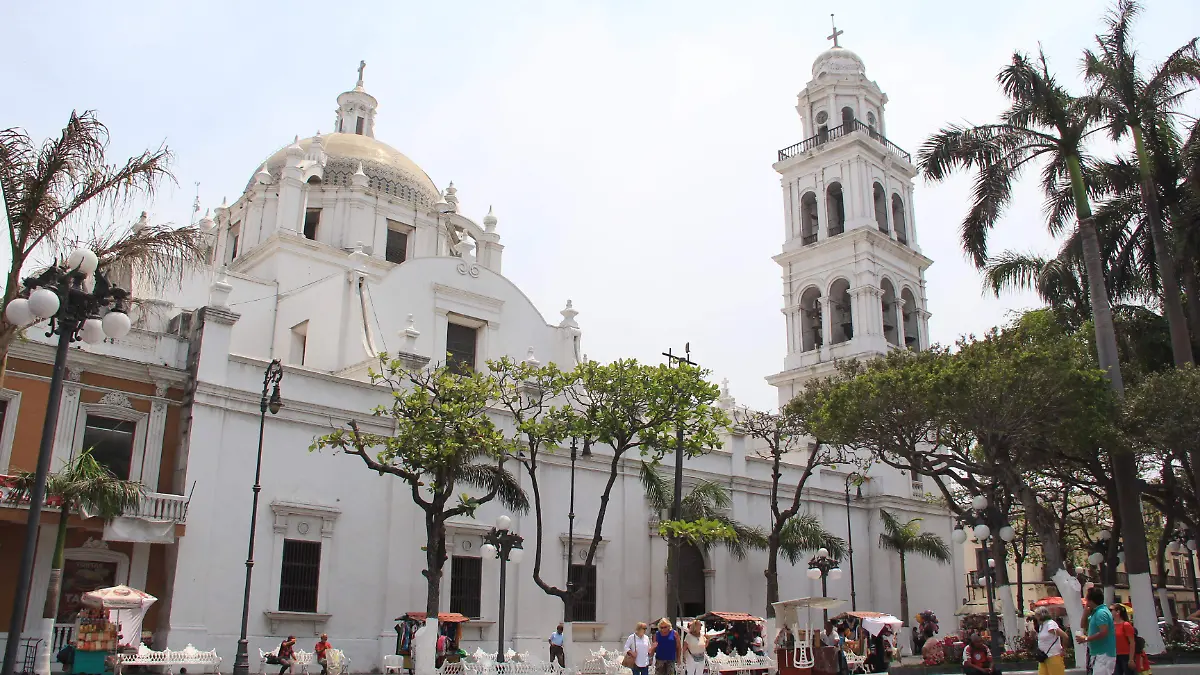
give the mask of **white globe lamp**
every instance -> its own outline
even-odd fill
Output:
[[[988,507],[988,501],[986,497],[982,495],[978,495],[973,497],[971,503],[973,509],[978,510],[982,510]]]
[[[1098,565],[1102,563],[1104,559],[1103,553],[1095,552],[1090,554],[1088,558],[1089,563],[1093,565]]]
[[[824,558],[828,557],[829,553],[827,548],[821,547],[816,553],[817,558]]]
[[[998,534],[1001,539],[1005,542],[1012,542],[1015,538],[1015,529],[1008,525],[1001,527]]]
[[[1098,538],[1101,540],[1109,540],[1111,537],[1111,532],[1106,529],[1102,529],[1098,534]]]
[[[966,532],[961,528],[955,528],[952,533],[952,538],[955,543],[961,544],[965,542],[967,538]]]
[[[992,558],[988,558],[987,563],[989,568],[994,568],[996,565],[996,560]]]
[[[67,260],[67,267],[73,270],[77,270],[85,275],[93,274],[96,270],[98,266],[98,259],[95,253],[88,249],[84,248],[76,248],[69,256]]]
[[[489,543],[484,543],[480,548],[481,555],[486,558],[494,558],[496,555],[496,548],[493,544]]]
[[[982,588],[986,587],[987,583],[987,578],[985,577],[980,577],[978,580],[977,585],[981,588]]]
[[[496,529],[501,530],[508,530],[511,524],[511,518],[506,515],[501,515],[496,519],[495,523]]]
[[[524,552],[522,548],[515,548],[510,551],[509,556],[509,561],[515,563],[519,563],[523,560]]]
[[[17,326],[25,326],[34,322],[35,318],[29,307],[28,300],[21,298],[14,298],[8,305],[5,310],[5,317],[10,324]]]
[[[991,533],[990,529],[985,523],[974,526],[973,531],[977,539],[982,540],[987,539]]]
[[[842,577],[842,570],[836,567],[831,569],[829,573],[829,578],[836,581]]]
[[[58,296],[56,293],[46,288],[38,288],[31,293],[28,302],[28,307],[33,316],[40,319],[46,319],[55,315],[59,309],[60,303]]]
[[[1194,539],[1190,539],[1186,545],[1189,550],[1195,552],[1197,549],[1197,541]]]
[[[816,580],[820,578],[822,572],[817,568],[809,568],[806,573],[807,577],[812,580]]]
[[[131,321],[126,313],[119,311],[111,311],[106,314],[102,320],[103,332],[111,338],[118,339],[124,337],[130,332],[131,326]]]
[[[97,344],[102,342],[106,337],[101,319],[89,318],[84,323],[82,327],[81,334],[83,341],[89,344]]]

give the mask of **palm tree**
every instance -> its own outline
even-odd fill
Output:
[[[819,519],[812,514],[799,514],[786,520],[780,533],[780,551],[790,564],[795,565],[803,561],[807,554],[825,547],[829,552],[829,557],[838,560],[842,559],[847,550],[845,540],[823,529]]]
[[[1136,52],[1130,43],[1130,27],[1140,8],[1134,0],[1118,0],[1116,7],[1106,18],[1107,32],[1096,36],[1098,51],[1085,50],[1083,62],[1086,79],[1096,87],[1088,99],[1105,121],[1114,141],[1129,135],[1133,138],[1140,181],[1140,195],[1161,279],[1161,300],[1171,328],[1172,346],[1176,365],[1180,367],[1193,362],[1191,343],[1182,305],[1174,251],[1168,244],[1156,180],[1155,146],[1178,141],[1170,116],[1190,90],[1190,86],[1200,81],[1200,61],[1197,57],[1197,38],[1193,38],[1173,53],[1146,78],[1139,69]]]
[[[59,517],[55,547],[51,562],[51,570],[43,613],[43,642],[52,645],[54,624],[57,616],[61,591],[64,554],[69,519],[72,514],[109,519],[117,517],[138,505],[145,491],[144,486],[139,482],[120,479],[93,457],[90,449],[85,449],[65,465],[62,470],[49,476],[46,485],[47,502],[58,503]],[[18,501],[29,498],[35,482],[35,473],[23,472],[13,476],[11,498]],[[49,649],[43,651],[37,673],[50,673]]]
[[[156,284],[177,277],[205,256],[204,235],[195,227],[174,228],[167,226],[133,227],[124,232],[80,227],[83,221],[96,218],[103,209],[117,210],[143,198],[152,198],[160,181],[173,179],[169,171],[170,153],[166,147],[146,151],[116,166],[105,163],[109,132],[89,110],[79,115],[73,111],[61,135],[38,146],[22,128],[0,129],[0,184],[9,230],[11,256],[3,298],[4,307],[21,292],[21,276],[27,264],[53,259],[78,244],[86,245],[98,254],[102,270],[118,262],[125,269],[142,273]],[[3,370],[9,346],[23,326],[12,325],[0,314],[0,374]]]
[[[901,618],[907,626],[909,622],[909,606],[906,575],[906,560],[909,555],[923,556],[944,564],[952,560],[951,550],[945,541],[936,534],[920,531],[921,518],[915,518],[903,523],[885,510],[880,509],[880,514],[884,530],[879,539],[880,548],[897,552],[900,558],[900,590]]]
[[[760,528],[750,527],[728,516],[726,511],[732,507],[732,499],[727,488],[713,481],[700,481],[681,497],[680,520],[689,521],[708,520],[718,522],[731,530],[734,536],[719,541],[737,560],[744,560],[750,549],[761,550],[766,547],[766,535]],[[673,502],[673,484],[670,479],[657,471],[649,464],[642,462],[640,466],[640,477],[647,502],[653,511],[661,513],[670,509]],[[701,547],[707,549],[709,543],[700,543]]]

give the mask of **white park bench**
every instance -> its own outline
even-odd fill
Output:
[[[136,653],[118,655],[121,667],[130,666],[138,666],[165,667],[169,675],[184,667],[191,667],[200,668],[202,672],[211,669],[213,673],[219,673],[220,665],[222,661],[215,649],[207,651],[198,650],[193,645],[189,644],[182,650],[177,651],[168,649],[160,651],[152,650],[142,644]]]
[[[315,663],[315,657],[313,653],[302,650],[294,650],[292,660],[294,672],[297,667],[306,675],[308,675],[308,668]],[[272,664],[268,663],[268,659],[272,657],[277,657],[278,649],[267,651],[260,649],[260,675],[264,675],[268,665],[273,667],[277,664]]]
[[[769,657],[749,652],[744,656],[740,655],[735,652],[728,654],[719,651],[718,655],[707,659],[709,670],[713,673],[727,673],[757,671],[773,671],[776,667],[775,662]]]
[[[845,652],[845,656],[847,663],[848,669],[850,673],[866,672],[866,655],[857,654],[850,652]]]

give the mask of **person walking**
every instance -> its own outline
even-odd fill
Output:
[[[626,655],[626,662],[632,662],[631,669],[634,675],[648,675],[651,650],[651,640],[647,633],[648,626],[644,621],[636,624],[634,633],[630,634],[625,642],[624,648]]]
[[[1047,655],[1046,659],[1040,662],[1038,669],[1039,675],[1065,675],[1065,667],[1064,656],[1065,644],[1070,638],[1052,618],[1049,609],[1042,607],[1034,613],[1034,625],[1037,636],[1038,649]]]
[[[1114,671],[1116,675],[1135,675],[1131,663],[1132,656],[1136,651],[1135,647],[1136,633],[1134,625],[1129,619],[1128,611],[1125,605],[1115,602],[1109,609],[1113,617],[1116,643],[1116,663]]]
[[[1094,586],[1088,590],[1084,615],[1079,628],[1087,633],[1076,634],[1076,642],[1088,645],[1091,675],[1114,675],[1116,662],[1116,635],[1112,615],[1104,603],[1104,594],[1101,588]]]
[[[704,675],[708,641],[703,632],[703,623],[696,618],[689,624],[689,628],[683,639],[683,649],[684,653],[682,658],[685,675]]]
[[[683,650],[679,649],[679,637],[667,619],[663,617],[658,624],[658,629],[655,633],[651,647],[655,658],[655,675],[674,675]]]
[[[563,636],[564,625],[561,623],[557,625],[555,632],[551,634],[548,641],[549,645],[550,659],[551,662],[557,661],[560,667],[565,667],[564,634]]]
[[[281,665],[280,675],[284,675],[284,673],[290,673],[294,663],[294,648],[296,643],[296,639],[294,635],[289,635],[281,644],[277,652],[278,665]]]
[[[328,635],[323,633],[320,637],[320,640],[314,645],[314,652],[318,663],[321,667],[321,675],[328,675],[328,664],[326,655],[331,646],[328,640]]]

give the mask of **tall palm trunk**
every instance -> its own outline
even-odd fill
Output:
[[[1135,624],[1146,640],[1148,653],[1160,653],[1164,647],[1156,624],[1152,585],[1149,576],[1149,560],[1141,511],[1138,469],[1133,454],[1120,447],[1110,447],[1109,451],[1123,528],[1126,557],[1125,566],[1129,576],[1130,592],[1134,606]],[[1111,389],[1122,400],[1124,392],[1111,309],[1108,298],[1098,237],[1086,192],[1078,156],[1072,155],[1066,158],[1074,197],[1089,288],[1089,299],[1094,320],[1099,365],[1107,374]]]
[[[1174,255],[1166,239],[1151,160],[1146,151],[1141,126],[1133,125],[1132,130],[1138,160],[1142,203],[1150,228],[1152,243],[1160,274],[1163,306],[1169,324],[1174,361],[1177,368],[1194,363],[1188,328],[1182,305],[1177,271]]]
[[[51,566],[46,596],[43,609],[42,626],[42,638],[45,649],[39,654],[35,670],[38,675],[48,675],[51,671],[51,655],[53,648],[54,629],[57,618],[62,585],[62,575],[69,516],[71,508],[69,502],[64,501],[60,508],[59,521],[57,526],[55,547],[51,562]]]
[[[902,550],[899,555],[900,557],[900,590],[901,618],[903,625],[907,626],[910,624],[909,617],[909,601],[907,585],[906,568],[906,558],[905,554]]]

